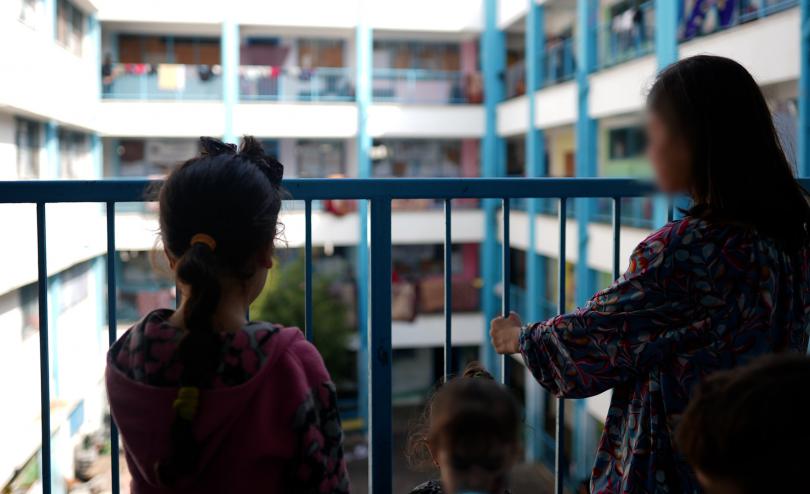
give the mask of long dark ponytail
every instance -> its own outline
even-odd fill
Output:
[[[258,141],[251,137],[245,137],[241,148],[210,138],[201,138],[203,154],[186,162],[168,176],[159,193],[161,239],[168,254],[176,260],[175,270],[178,281],[188,287],[183,303],[186,332],[178,347],[177,357],[182,366],[178,397],[174,404],[175,415],[171,428],[170,455],[154,465],[161,484],[172,486],[182,477],[192,473],[198,462],[199,451],[193,433],[193,425],[199,402],[199,389],[210,386],[220,360],[222,342],[219,332],[228,328],[215,328],[213,318],[221,299],[221,280],[225,277],[247,279],[255,272],[258,254],[273,243],[278,233],[278,217],[282,196],[281,182],[284,167],[274,159],[265,155]]]

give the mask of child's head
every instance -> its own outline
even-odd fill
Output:
[[[248,300],[254,299],[260,292],[272,261],[274,242],[278,234],[278,216],[282,200],[281,182],[284,167],[273,158],[265,155],[259,142],[251,137],[245,137],[241,148],[210,138],[201,138],[203,150],[201,155],[186,162],[168,176],[159,193],[160,233],[164,248],[181,286],[190,292],[183,294],[186,320],[190,329],[208,325],[222,291],[238,285]]]
[[[466,491],[499,493],[503,491],[509,471],[518,458],[520,439],[521,417],[517,403],[508,390],[493,380],[491,375],[477,363],[469,364],[461,377],[452,379],[438,389],[429,402],[425,413],[426,425],[424,430],[415,434],[411,441],[426,445],[434,463],[440,468],[443,485],[447,492],[453,493]]]
[[[695,470],[699,480],[708,494],[743,494],[767,492],[804,492],[806,488],[806,465],[800,454],[810,443],[810,432],[806,426],[806,415],[810,407],[810,358],[798,355],[780,355],[765,357],[745,367],[712,375],[700,387],[690,403],[677,430],[677,444]]]
[[[159,219],[162,242],[182,292],[182,314],[186,333],[178,348],[178,358],[184,367],[180,378],[181,392],[175,405],[176,415],[172,428],[172,454],[157,466],[162,481],[170,485],[179,475],[190,473],[196,463],[196,447],[190,430],[196,410],[196,389],[208,386],[218,364],[221,341],[216,332],[235,328],[222,327],[214,318],[221,304],[245,304],[240,309],[243,314],[247,306],[261,291],[272,263],[274,241],[278,234],[278,218],[282,197],[281,181],[284,167],[274,159],[265,155],[259,143],[251,137],[245,137],[241,148],[209,138],[201,138],[203,150],[201,155],[184,163],[167,177],[159,192]]]

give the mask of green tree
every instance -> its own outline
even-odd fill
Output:
[[[314,343],[322,356],[333,380],[338,382],[353,378],[353,363],[348,348],[349,339],[353,331],[348,322],[349,309],[344,301],[332,290],[333,280],[313,273],[313,325]],[[305,265],[302,255],[280,266],[277,264],[270,272],[264,289],[251,307],[251,319],[267,321],[289,326],[296,326],[303,329],[305,320],[304,296],[305,290]]]

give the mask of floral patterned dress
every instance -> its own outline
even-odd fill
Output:
[[[529,369],[542,386],[562,398],[586,398],[613,388],[612,398],[592,473],[591,490],[595,493],[692,493],[701,491],[692,471],[673,443],[673,433],[695,386],[711,372],[745,364],[763,354],[782,351],[806,352],[810,317],[810,286],[807,248],[791,255],[779,249],[774,242],[740,226],[711,224],[689,217],[670,223],[644,240],[633,252],[627,272],[610,287],[598,293],[581,309],[527,327],[520,336],[520,351]]]

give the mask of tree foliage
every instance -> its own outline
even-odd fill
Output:
[[[313,273],[313,323],[314,343],[322,356],[333,380],[337,382],[352,378],[353,372],[351,356],[348,350],[349,339],[353,330],[348,321],[350,307],[333,291],[333,280]],[[284,325],[304,328],[305,318],[304,296],[305,292],[305,266],[303,256],[299,256],[281,266],[277,263],[268,275],[268,280],[263,291],[251,306],[251,319],[267,321]]]

